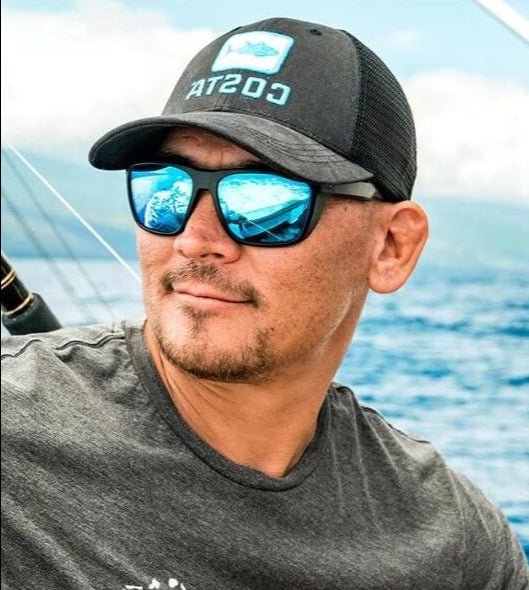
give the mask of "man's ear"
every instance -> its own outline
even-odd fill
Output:
[[[371,289],[379,293],[387,293],[395,291],[403,285],[410,275],[414,268],[428,236],[428,221],[424,210],[418,205],[410,201],[404,201],[393,204],[379,203],[380,225],[372,262],[368,275],[368,283]]]

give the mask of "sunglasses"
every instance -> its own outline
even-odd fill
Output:
[[[337,185],[316,185],[271,171],[251,168],[216,170],[203,170],[180,164],[158,162],[133,164],[127,171],[127,182],[130,206],[136,223],[144,230],[158,235],[175,236],[182,232],[198,201],[200,190],[207,190],[211,193],[216,211],[226,233],[237,243],[255,246],[284,246],[297,243],[306,238],[315,227],[327,198],[333,196],[340,196],[365,201],[383,198],[372,184],[361,182]]]

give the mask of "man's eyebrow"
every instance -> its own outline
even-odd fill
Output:
[[[200,169],[201,168],[196,161],[191,158],[183,156],[167,150],[161,149],[156,156],[169,163],[177,163]],[[229,167],[235,169],[256,169],[277,172],[277,171],[269,165],[261,161],[257,161],[249,159],[242,159],[237,161],[236,165]]]

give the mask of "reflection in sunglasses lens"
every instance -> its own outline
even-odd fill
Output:
[[[220,181],[218,188],[220,207],[230,230],[237,239],[257,244],[271,244],[288,243],[297,239],[305,227],[310,207],[311,188],[308,184],[272,174],[258,173],[237,173],[226,177]]]

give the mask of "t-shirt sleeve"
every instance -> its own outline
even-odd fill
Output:
[[[455,482],[464,532],[465,545],[464,550],[464,581],[462,588],[470,590],[529,590],[529,568],[520,543],[513,531],[511,530],[503,513],[487,499],[483,493],[463,475],[455,473]]]

